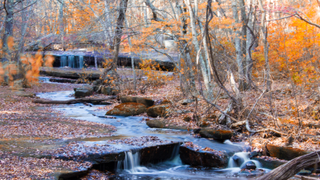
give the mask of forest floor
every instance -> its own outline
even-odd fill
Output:
[[[91,166],[91,163],[40,158],[29,155],[37,151],[41,151],[41,147],[56,146],[64,140],[88,137],[108,137],[116,130],[113,126],[67,118],[53,109],[53,105],[32,104],[33,97],[23,97],[30,95],[27,93],[34,93],[71,90],[82,85],[68,84],[51,84],[41,83],[25,90],[25,92],[17,92],[6,86],[0,86],[0,179],[30,179],[49,178],[55,173],[79,170]],[[264,151],[266,144],[272,144],[296,148],[307,151],[315,151],[320,150],[320,123],[318,119],[320,102],[320,94],[298,89],[294,94],[289,83],[276,80],[273,84],[272,103],[273,115],[271,115],[268,94],[264,96],[255,104],[262,92],[252,90],[242,93],[244,108],[251,110],[254,106],[254,110],[249,119],[252,129],[257,131],[263,129],[263,131],[256,133],[249,133],[243,124],[232,129],[235,135],[230,141],[245,142],[250,145],[252,149]],[[206,127],[217,129],[230,129],[229,126],[218,124],[219,111],[207,103],[199,95],[198,100],[184,106],[180,102],[186,99],[181,93],[177,79],[155,87],[149,87],[143,94],[139,91],[126,90],[121,93],[125,95],[131,95],[151,98],[157,102],[166,101],[171,101],[170,112],[165,119],[167,125],[183,126],[192,129],[200,128],[205,123]],[[216,104],[224,109],[229,101],[225,94],[221,93]],[[106,111],[119,104],[116,100],[113,105],[103,107]],[[194,119],[195,115],[199,116],[200,122]],[[147,116],[145,113],[139,116]],[[90,173],[95,174],[95,170]],[[201,122],[205,118],[205,122]]]

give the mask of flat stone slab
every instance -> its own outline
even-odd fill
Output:
[[[191,142],[187,142],[182,145],[181,145],[179,153],[181,159],[183,163],[193,165],[191,166],[213,167],[223,168],[227,167],[228,163],[228,158],[232,156],[233,154],[237,152],[241,152],[246,150],[246,146],[240,145],[230,144],[224,143],[220,143],[216,141],[211,141],[203,138],[199,138],[197,141]]]

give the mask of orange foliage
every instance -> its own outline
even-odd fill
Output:
[[[308,83],[309,84],[318,80],[319,78],[319,68],[320,68],[318,51],[320,47],[320,29],[310,25],[296,18],[290,18],[286,24],[284,21],[279,21],[269,24],[269,35],[268,39],[269,43],[269,58],[273,71],[279,71],[286,77],[290,77],[296,85],[300,85]],[[320,21],[318,17],[317,7],[312,7],[306,8],[305,6],[304,12],[306,16],[310,17],[312,22],[320,24]],[[255,65],[259,70],[264,64],[263,49],[262,45],[254,55]]]

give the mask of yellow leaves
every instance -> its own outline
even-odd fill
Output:
[[[7,42],[9,50],[13,50],[14,42],[14,38],[11,36],[9,36]]]
[[[29,82],[34,83],[38,83],[38,78],[40,70],[39,69],[42,65],[43,61],[42,59],[42,55],[40,51],[38,51],[35,56],[24,57],[22,62],[27,64],[26,74],[25,76],[28,81]],[[53,57],[46,56],[49,60],[48,59],[48,64],[49,66],[51,60],[52,62]],[[47,65],[47,62],[46,63]]]
[[[54,59],[55,61],[54,56],[50,55],[46,55],[45,58],[45,66],[48,67],[52,67],[53,65]]]

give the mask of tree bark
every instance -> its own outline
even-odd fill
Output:
[[[24,10],[21,12],[22,20],[23,25],[22,23],[21,36],[20,41],[18,47],[18,51],[16,52],[15,59],[16,62],[19,62],[21,54],[23,51],[25,41],[24,40],[26,33],[27,28],[28,26],[29,16],[29,12],[25,12],[28,11],[28,8]],[[23,1],[22,3],[22,9],[24,8]]]
[[[284,180],[288,179],[296,174],[303,169],[307,167],[315,164],[320,162],[320,151],[316,151],[293,159],[285,164],[282,165],[268,173],[258,178],[257,180]]]
[[[190,19],[190,23],[192,35],[192,42],[195,47],[196,52],[199,53],[199,59],[201,71],[206,89],[206,96],[209,97],[209,100],[212,100],[212,89],[210,79],[210,72],[209,74],[207,73],[211,71],[209,70],[208,70],[203,56],[200,48],[200,44],[197,38],[198,34],[196,30],[196,23],[193,11],[190,0],[185,0],[188,8]]]
[[[116,74],[116,72],[118,57],[120,48],[121,38],[122,37],[124,24],[126,11],[127,9],[128,0],[121,0],[119,6],[119,11],[118,9],[119,14],[117,20],[115,33],[114,40],[114,49],[112,49],[113,51],[113,60],[111,66],[111,72]],[[103,74],[103,79],[105,80],[107,76],[109,70],[110,69],[106,68]]]
[[[14,11],[13,13],[14,5],[14,0],[6,0],[4,3],[5,13],[6,11],[5,24],[5,32],[2,40],[3,54],[3,60],[11,60],[11,50],[8,45],[8,39],[11,37],[13,37],[13,25],[14,21],[13,17]]]
[[[64,7],[64,0],[59,0],[60,4],[59,13],[59,32],[61,40],[62,48],[64,50],[65,50],[65,46],[64,37],[65,36],[64,31],[65,27],[64,22],[63,18],[64,19],[63,9]]]
[[[238,67],[239,85],[239,89],[242,90],[243,90],[245,86],[244,83],[245,83],[244,78],[245,78],[244,69],[243,59],[242,58],[243,56],[241,42],[240,36],[241,38],[241,32],[238,30],[236,30],[235,33],[236,37],[235,38],[236,58],[236,60]],[[232,4],[233,16],[235,20],[236,23],[240,23],[239,19],[238,10],[238,6],[237,1],[233,1]]]

